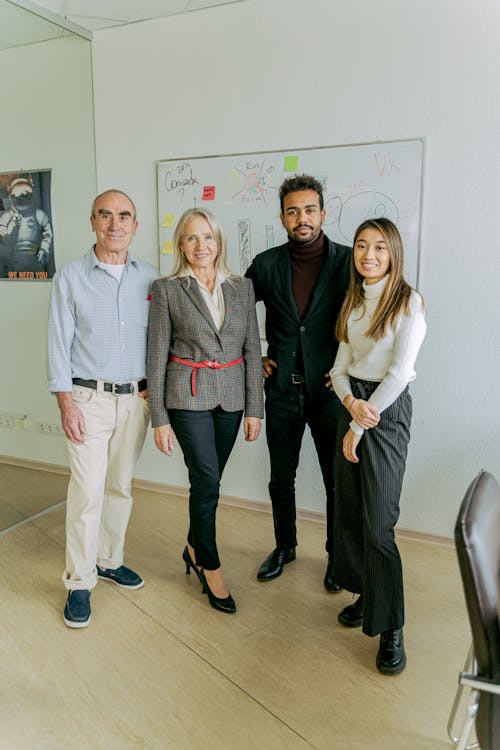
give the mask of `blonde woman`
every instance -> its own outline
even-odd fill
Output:
[[[221,612],[234,613],[237,608],[225,582],[216,544],[215,522],[221,476],[234,444],[243,418],[245,439],[250,442],[258,438],[263,414],[263,382],[260,344],[252,282],[230,273],[226,265],[224,240],[220,225],[211,213],[198,209],[190,209],[181,216],[174,234],[175,269],[170,276],[153,283],[149,327],[147,365],[149,397],[155,445],[169,457],[173,450],[173,434],[177,438],[189,473],[190,487],[189,508],[190,526],[183,555],[187,574],[192,568],[198,576],[212,606]]]
[[[334,522],[335,569],[339,586],[360,595],[356,601],[342,610],[337,619],[347,627],[361,627],[368,636],[381,635],[376,665],[383,674],[397,674],[404,669],[406,662],[403,638],[404,602],[401,560],[394,536],[394,528],[399,515],[399,503],[409,441],[412,405],[408,384],[415,376],[414,364],[426,331],[422,298],[403,278],[403,246],[399,231],[391,221],[381,218],[364,222],[356,231],[352,255],[350,287],[337,322],[336,335],[340,343],[331,376],[334,389],[344,407],[339,418],[336,457],[336,512]]]

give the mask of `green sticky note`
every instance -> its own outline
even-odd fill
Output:
[[[299,157],[297,156],[284,156],[284,172],[296,172],[298,167],[298,163]]]

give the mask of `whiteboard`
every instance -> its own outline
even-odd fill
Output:
[[[176,222],[186,209],[196,207],[207,209],[220,220],[228,241],[227,263],[232,271],[243,275],[257,253],[285,242],[287,237],[280,220],[279,187],[285,178],[305,172],[317,178],[323,186],[326,216],[323,228],[330,240],[351,246],[355,229],[365,219],[387,217],[397,225],[403,238],[405,250],[405,275],[410,284],[417,286],[419,259],[419,241],[423,148],[422,140],[400,141],[243,154],[171,159],[157,162],[160,272],[167,275],[173,267],[173,234]]]

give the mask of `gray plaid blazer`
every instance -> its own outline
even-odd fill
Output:
[[[225,319],[219,332],[216,327],[195,280],[187,277],[157,279],[153,284],[149,320],[147,366],[149,401],[153,427],[169,424],[168,409],[207,410],[220,405],[226,411],[244,410],[246,416],[263,417],[263,382],[261,352],[253,286],[248,278],[232,277],[222,283],[225,306]],[[224,370],[200,369],[196,371],[196,396],[192,396],[191,383],[192,368],[168,360],[170,355],[197,362],[206,359],[226,363],[244,356],[244,362]]]

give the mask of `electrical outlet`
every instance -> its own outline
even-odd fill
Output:
[[[0,428],[13,430],[20,429],[25,429],[27,426],[27,415],[23,415],[19,414],[4,412],[0,412]]]
[[[9,415],[4,413],[0,413],[0,428],[5,429],[13,429],[14,427],[14,422],[13,418]]]
[[[64,436],[64,432],[60,424],[43,422],[39,422],[34,425],[35,432],[46,435],[53,435]]]

